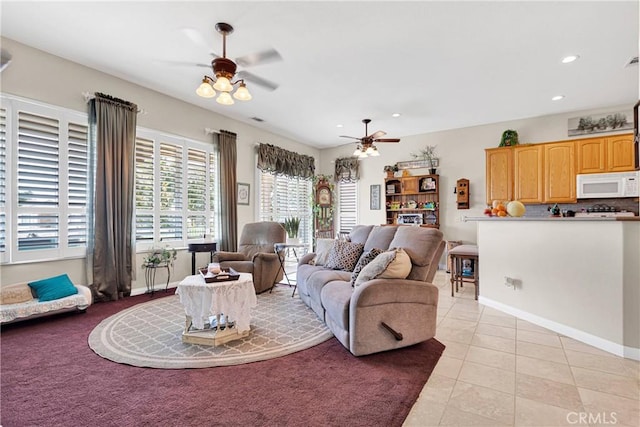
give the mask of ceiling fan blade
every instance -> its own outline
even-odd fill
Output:
[[[246,55],[236,58],[235,61],[239,66],[246,67],[271,63],[274,62],[281,61],[282,59],[281,55],[274,49],[271,49]]]
[[[360,138],[350,136],[340,135],[339,137],[354,139],[358,140],[359,141],[362,139]]]
[[[380,130],[376,132],[367,137],[368,138],[375,139],[383,136],[386,135],[386,132]]]
[[[272,91],[278,88],[279,85],[263,78],[259,77],[252,73],[243,70],[237,73],[238,78],[243,79],[249,82],[253,83],[266,89]]]
[[[374,139],[374,142],[391,143],[400,142],[400,139],[394,138],[387,138],[385,139]]]

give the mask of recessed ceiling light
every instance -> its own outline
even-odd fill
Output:
[[[401,113],[394,113],[393,112],[392,117],[400,117],[401,115]]]
[[[552,101],[556,101],[560,100],[564,98],[564,95],[558,95],[553,97],[552,96]]]
[[[337,128],[341,128],[344,126],[341,124],[336,125]]]
[[[579,58],[579,55],[571,55],[567,56],[562,59],[562,63],[569,63],[573,62]]]

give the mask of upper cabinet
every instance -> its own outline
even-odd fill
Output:
[[[544,200],[548,203],[557,203],[576,202],[576,197],[575,158],[574,154],[575,148],[573,141],[562,142],[549,144],[543,144],[544,150]]]
[[[634,162],[635,158],[634,153],[634,142],[632,133],[627,135],[619,135],[605,138],[607,149],[607,167],[609,172],[628,171],[634,170]]]
[[[511,147],[488,149],[486,150],[486,196],[487,204],[490,205],[493,200],[512,200],[513,194],[513,156]]]
[[[632,134],[625,134],[621,135],[575,140],[577,156],[576,173],[579,174],[598,173],[627,171],[634,170],[634,146]]]
[[[544,147],[540,144],[515,146],[513,150],[514,164],[514,198],[524,203],[540,203],[544,202],[543,184],[544,180]]]

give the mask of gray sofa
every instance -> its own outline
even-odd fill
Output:
[[[411,271],[406,279],[372,279],[352,288],[350,282],[352,272],[328,269],[324,265],[312,264],[317,255],[311,252],[300,259],[297,269],[297,284],[300,297],[326,324],[341,343],[353,354],[357,356],[409,346],[435,337],[438,296],[438,288],[431,283],[437,270],[438,263],[445,246],[442,232],[432,228],[390,225],[385,226],[360,225],[353,228],[349,236],[350,241],[364,244],[364,253],[374,248],[383,249],[403,248],[411,260]]]

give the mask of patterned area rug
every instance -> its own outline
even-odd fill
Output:
[[[259,305],[252,310],[251,331],[247,337],[216,347],[182,343],[182,336],[185,324],[184,308],[176,295],[139,304],[116,314],[102,321],[89,335],[89,345],[95,353],[112,361],[136,366],[168,369],[199,368],[241,364],[274,358],[293,353],[314,346],[327,340],[333,336],[329,330],[300,299],[291,297],[291,289],[286,287],[275,287],[272,293],[265,292],[257,296]]]

